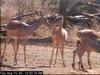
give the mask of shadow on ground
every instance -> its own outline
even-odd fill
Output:
[[[30,38],[27,40],[27,44],[30,45],[32,45],[40,43],[51,43],[52,42],[52,38],[50,37],[46,37],[48,38],[40,38],[42,39],[34,38]],[[1,43],[5,43],[5,39],[3,38],[4,39],[0,38],[1,42]],[[11,39],[9,42],[9,43],[13,43],[15,41]],[[22,41],[20,41],[20,44],[22,44]]]

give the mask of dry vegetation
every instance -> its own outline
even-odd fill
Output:
[[[52,44],[51,39],[48,38],[51,37],[51,32],[48,27],[44,26],[46,25],[41,25],[37,30],[36,32],[43,37],[38,36],[34,36],[30,38],[29,38],[26,49],[28,66],[25,67],[24,65],[23,56],[23,47],[20,43],[19,53],[18,51],[18,57],[19,65],[15,66],[13,66],[13,61],[14,51],[12,45],[11,46],[12,42],[11,40],[7,47],[6,53],[4,59],[2,67],[1,65],[1,70],[4,71],[43,71],[44,74],[100,74],[100,54],[98,53],[94,53],[94,51],[91,55],[91,60],[93,68],[94,69],[88,69],[87,64],[87,57],[86,53],[85,53],[83,58],[85,67],[86,68],[88,72],[84,72],[79,70],[73,70],[71,66],[72,62],[73,51],[76,47],[76,43],[77,39],[78,39],[76,34],[78,30],[78,28],[79,27],[75,26],[70,30],[69,31],[70,37],[69,35],[69,40],[73,41],[72,42],[65,45],[64,52],[65,53],[64,58],[66,64],[66,68],[63,68],[62,64],[61,59],[60,53],[59,52],[57,63],[55,68],[53,65],[53,63],[51,67],[49,67],[50,60],[52,49]],[[29,0],[30,1],[28,5],[27,3],[27,7],[25,7],[25,11],[24,9],[20,9],[22,10],[21,13],[19,13],[17,12],[21,10],[15,7],[19,5],[16,5],[13,9],[13,4],[4,4],[1,8],[1,24],[7,24],[11,19],[12,18],[19,14],[21,14],[26,13],[31,11],[31,12],[38,8],[38,9],[42,9],[37,5],[37,6],[33,3],[31,2],[34,0]],[[5,40],[2,40],[1,45],[1,55],[2,53],[4,48],[4,44]],[[47,10],[50,8],[44,8],[46,9],[46,13],[50,13],[52,12]],[[99,26],[95,29],[98,31],[100,31],[100,27]],[[5,0],[3,1],[8,1],[10,3],[9,1],[15,1],[13,0]],[[30,10],[26,9],[27,8],[31,8]],[[26,19],[27,18],[24,18],[24,22]],[[78,62],[78,58],[76,61],[77,61],[76,63]],[[14,0],[17,1],[21,1],[19,0]],[[38,1],[40,0],[36,0],[34,1]],[[34,8],[35,6],[35,9],[32,8]],[[25,0],[26,1],[28,0]],[[9,8],[11,9],[8,9]],[[31,18],[32,20],[32,17]]]
[[[39,29],[36,31],[39,32],[41,31],[40,35],[44,37],[44,39],[40,37],[34,37],[29,39],[26,47],[26,57],[28,65],[28,66],[25,67],[23,59],[23,47],[20,43],[20,47],[18,53],[18,58],[17,58],[19,62],[19,65],[14,66],[13,64],[13,60],[14,52],[13,48],[11,44],[13,43],[11,42],[8,44],[6,53],[4,58],[3,65],[1,68],[2,71],[43,71],[44,74],[100,74],[100,70],[99,72],[100,66],[100,54],[98,53],[93,52],[91,55],[91,60],[93,69],[88,69],[87,63],[86,59],[87,61],[87,54],[85,53],[83,57],[84,63],[84,65],[86,65],[85,69],[86,68],[88,72],[85,72],[78,70],[78,65],[76,65],[77,70],[73,70],[71,65],[72,63],[73,50],[76,48],[76,41],[78,38],[76,37],[76,33],[77,29],[73,30],[72,37],[71,35],[73,42],[73,43],[66,44],[64,50],[65,56],[64,54],[64,59],[66,66],[67,67],[63,68],[61,59],[60,52],[58,54],[58,58],[57,62],[56,67],[52,66],[54,65],[54,61],[51,67],[49,67],[50,60],[52,49],[52,42],[48,40],[48,36],[50,36],[50,32],[48,31],[48,27],[47,29],[46,26],[44,31],[44,27],[40,26],[41,30]],[[1,54],[2,54],[4,47],[4,41],[2,41],[1,46]],[[78,63],[78,59],[77,58],[76,63]]]

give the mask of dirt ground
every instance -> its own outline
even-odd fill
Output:
[[[13,47],[11,43],[8,44],[6,52],[4,59],[3,64],[1,67],[1,70],[4,71],[43,71],[44,74],[100,74],[100,54],[98,53],[94,53],[96,52],[91,53],[91,61],[93,69],[88,69],[87,62],[87,57],[86,53],[84,54],[83,61],[84,65],[88,72],[85,72],[78,70],[77,63],[78,62],[78,58],[76,58],[76,68],[77,70],[73,70],[71,66],[72,62],[72,57],[73,51],[76,47],[75,44],[71,43],[70,43],[66,45],[65,44],[64,52],[65,56],[64,54],[64,60],[66,64],[66,67],[64,67],[62,66],[62,62],[60,52],[58,53],[58,57],[56,66],[54,68],[54,60],[50,68],[49,64],[52,50],[52,46],[51,42],[46,42],[42,40],[42,41],[31,40],[29,41],[28,42],[26,48],[26,55],[28,66],[24,66],[23,55],[23,47],[21,43],[19,49],[18,54],[18,58],[17,58],[19,62],[19,65],[14,66],[13,64],[13,60],[14,52]],[[3,52],[4,44],[4,42],[2,42],[1,45],[1,53]]]

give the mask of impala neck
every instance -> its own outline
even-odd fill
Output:
[[[34,21],[32,25],[31,25],[33,30],[35,31],[37,28],[38,30],[38,28],[43,22],[42,23],[43,19],[42,21],[43,18],[41,17],[36,21]]]

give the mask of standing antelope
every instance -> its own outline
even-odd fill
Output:
[[[6,30],[7,35],[5,44],[3,53],[2,58],[2,62],[5,54],[7,44],[9,41],[9,39],[14,39],[15,43],[14,41],[14,65],[18,64],[17,60],[17,56],[19,45],[18,45],[20,40],[23,40],[24,50],[24,61],[25,65],[27,65],[26,62],[26,41],[27,41],[29,36],[32,36],[33,33],[41,24],[46,23],[47,23],[47,19],[41,14],[41,16],[39,17],[40,18],[35,21],[33,21],[31,25],[27,24],[23,22],[21,22],[17,20],[11,20],[9,24],[7,26],[7,32]]]
[[[81,30],[77,33],[79,38],[80,38],[80,39],[77,44],[77,48],[73,51],[73,61],[72,66],[74,70],[75,68],[75,61],[76,53],[78,55],[79,59],[79,69],[83,68],[81,69],[84,71],[86,71],[83,65],[82,61],[82,57],[85,52],[87,52],[87,54],[88,60],[87,60],[90,70],[92,68],[91,65],[90,58],[90,54],[92,51],[100,53],[100,32],[97,32],[93,30],[87,29],[83,29],[85,30]]]
[[[52,30],[52,34],[53,48],[51,57],[50,64],[51,65],[53,58],[54,52],[54,48],[56,48],[57,52],[56,50],[56,55],[54,65],[56,64],[58,52],[58,49],[60,49],[61,57],[62,55],[63,67],[65,67],[66,66],[64,62],[64,42],[67,41],[68,35],[67,31],[62,27],[62,16],[55,15],[55,17],[53,17],[52,15],[51,20],[54,20],[50,22],[52,22],[51,26]]]

